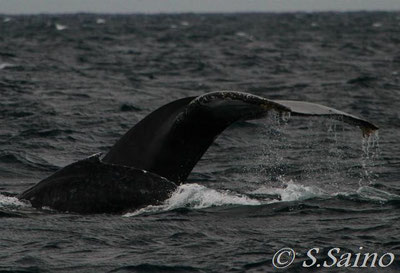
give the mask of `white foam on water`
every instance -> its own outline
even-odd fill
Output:
[[[16,65],[8,63],[0,63],[0,70],[10,67],[15,67]]]
[[[271,201],[271,198],[267,198],[263,200],[254,199],[247,196],[228,191],[214,190],[198,184],[185,184],[178,187],[178,189],[174,192],[170,198],[163,202],[163,204],[155,206],[151,205],[133,212],[127,213],[122,216],[127,217],[136,216],[145,213],[153,213],[171,210],[181,208],[201,209],[211,207],[231,205],[236,205],[255,206],[277,202],[277,200]],[[325,192],[318,188],[300,185],[291,181],[283,188],[261,187],[254,191],[248,193],[251,194],[257,194],[278,195],[281,197],[281,201],[291,201],[304,200],[316,197],[327,196]]]
[[[318,197],[324,198],[331,197],[335,197],[339,196],[350,197],[354,196],[358,199],[363,199],[369,201],[375,202],[379,202],[400,201],[400,195],[395,194],[379,189],[369,186],[362,186],[355,190],[348,191],[342,192],[337,192],[331,193],[314,186],[305,186],[300,184],[294,183],[291,179],[283,188],[261,187],[258,189],[251,192],[249,194],[266,195],[278,195],[281,197],[281,201],[285,202],[296,201],[301,201]],[[278,202],[278,200],[268,201],[268,203]]]
[[[236,32],[235,35],[241,37],[247,37],[248,35],[244,32]]]
[[[310,186],[306,186],[299,184],[297,184],[291,180],[285,184],[283,188],[276,188],[263,186],[258,189],[249,193],[254,194],[275,195],[279,195],[282,201],[298,201],[305,200],[317,197],[325,197],[329,194],[317,187]],[[275,202],[277,201],[272,201]]]
[[[102,18],[98,18],[96,21],[97,24],[105,24],[106,22],[106,20]]]
[[[145,213],[151,213],[163,211],[167,211],[179,208],[188,208],[199,209],[218,206],[231,205],[258,205],[263,204],[259,201],[246,196],[227,191],[214,190],[198,184],[185,184],[178,187],[171,197],[158,206],[148,206],[133,212],[125,214],[124,217],[129,217],[139,215]]]
[[[25,203],[20,201],[18,198],[14,197],[5,196],[1,194],[0,195],[0,208],[4,208],[13,209],[24,207],[28,207],[28,204]]]
[[[64,30],[68,28],[66,25],[63,25],[56,23],[55,26],[58,31],[60,31]]]

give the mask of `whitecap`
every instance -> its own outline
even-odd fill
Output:
[[[10,67],[15,67],[16,65],[8,63],[0,63],[0,70]]]
[[[236,32],[235,35],[242,38],[247,38],[248,40],[252,40],[253,38],[252,36],[244,32],[238,31],[240,32]]]
[[[181,26],[189,26],[189,23],[187,21],[183,21],[179,24],[181,24]]]
[[[248,35],[244,32],[236,32],[235,35],[241,37],[247,37]]]
[[[60,31],[64,30],[68,28],[66,25],[63,25],[56,23],[55,26],[58,31]]]
[[[105,24],[106,22],[106,20],[102,18],[97,18],[96,23],[99,24]]]

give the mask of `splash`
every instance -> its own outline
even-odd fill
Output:
[[[305,186],[300,184],[296,184],[293,180],[289,180],[288,182],[284,183],[283,187],[279,188],[275,188],[267,187],[263,186],[256,190],[251,192],[251,194],[264,195],[276,195],[280,196],[280,200],[288,202],[291,201],[300,201],[314,198],[319,197],[325,197],[329,195],[320,188],[311,186]],[[277,201],[272,201],[275,202]]]
[[[366,158],[370,158],[374,159],[377,158],[379,150],[379,133],[378,131],[374,131],[372,134],[367,137],[362,138],[362,146],[363,154]]]
[[[148,206],[133,212],[125,214],[124,217],[129,217],[139,215],[145,213],[153,213],[173,210],[179,208],[186,208],[201,209],[210,207],[232,205],[260,205],[261,202],[243,195],[238,194],[228,191],[219,191],[196,184],[185,184],[178,187],[178,189],[173,193],[171,197],[162,204],[157,206]]]
[[[201,185],[195,184],[186,184],[182,185],[174,192],[170,198],[163,202],[163,204],[156,206],[151,205],[146,207],[124,215],[124,217],[130,217],[148,213],[155,213],[168,211],[180,208],[202,209],[212,207],[235,205],[246,206],[258,206],[277,202],[280,200],[275,199],[271,199],[271,196],[278,195],[281,201],[287,202],[290,201],[300,201],[318,197],[328,196],[324,191],[316,187],[310,187],[297,184],[290,180],[283,188],[268,188],[263,186],[258,189],[248,193],[249,196],[241,194],[234,193],[230,191],[223,191],[211,189]],[[250,195],[267,196],[266,198],[251,198]]]
[[[257,185],[261,183],[263,184],[276,180],[276,177],[284,173],[287,165],[287,160],[285,160],[287,153],[286,151],[290,151],[291,149],[292,142],[287,139],[287,130],[286,132],[287,123],[290,118],[290,113],[288,112],[279,113],[276,111],[270,111],[265,119],[255,121],[259,125],[254,134],[259,136],[257,142],[252,143],[253,145],[246,148],[246,152],[241,156],[246,164],[242,168],[241,179],[253,184]]]
[[[14,197],[5,196],[1,194],[0,195],[0,208],[15,209],[16,209],[29,206],[25,203],[20,201],[18,198]]]

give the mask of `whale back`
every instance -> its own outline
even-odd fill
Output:
[[[20,194],[17,198],[29,201],[33,207],[37,208],[48,207],[61,211],[84,213],[121,213],[151,205],[159,204],[170,196],[172,192],[176,190],[176,185],[170,181],[155,174],[138,169],[119,165],[106,164],[100,161],[99,155],[96,155],[73,163],[65,167],[48,177],[44,179],[32,187]]]

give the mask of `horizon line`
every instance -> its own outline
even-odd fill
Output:
[[[45,15],[73,15],[77,14],[100,15],[163,15],[198,14],[286,14],[305,13],[309,14],[316,13],[361,13],[363,12],[368,13],[381,12],[392,13],[396,13],[400,12],[400,8],[397,10],[377,9],[373,10],[372,9],[336,10],[314,10],[312,11],[302,10],[262,11],[179,11],[173,12],[169,11],[149,12],[142,11],[134,12],[125,12],[121,11],[115,12],[84,11],[77,11],[55,12],[36,12],[28,13],[30,12],[12,13],[0,13],[0,16],[22,16]]]

